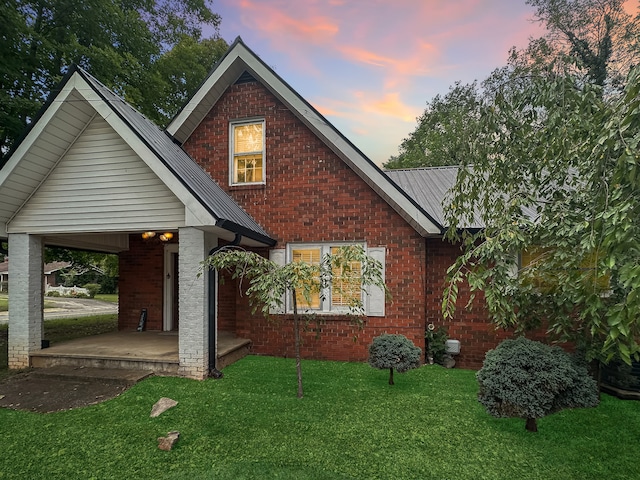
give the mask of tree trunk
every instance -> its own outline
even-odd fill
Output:
[[[297,306],[296,293],[293,289],[293,294],[294,338],[296,365],[298,385],[297,396],[299,398],[303,398],[302,372],[301,369],[301,344],[300,329],[299,318],[297,310]]]
[[[525,429],[528,431],[532,432],[536,432],[538,431],[537,424],[537,419],[535,418],[527,418],[526,420],[526,424]]]
[[[389,385],[394,385],[393,375],[394,371],[394,369],[392,368],[390,368]]]

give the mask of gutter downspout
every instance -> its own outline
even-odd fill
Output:
[[[217,353],[216,346],[216,284],[215,277],[216,271],[213,269],[209,269],[208,274],[208,326],[209,348],[209,376],[218,379],[223,378],[223,373],[216,368]],[[209,257],[223,248],[230,246],[238,246],[242,238],[242,234],[236,233],[232,243],[214,247],[209,253]]]

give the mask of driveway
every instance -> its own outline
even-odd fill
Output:
[[[46,297],[45,302],[54,306],[50,308],[45,308],[44,315],[45,320],[64,318],[111,314],[118,313],[118,304],[91,299],[51,297]],[[8,321],[8,312],[0,312],[0,324],[6,324]]]

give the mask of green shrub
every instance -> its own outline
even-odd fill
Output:
[[[521,337],[515,340],[505,340],[494,349],[487,352],[482,369],[476,375],[480,388],[478,398],[490,414],[497,417],[514,417],[526,419],[526,430],[537,431],[537,419],[566,408],[591,407],[596,406],[599,401],[597,383],[588,373],[587,369],[559,347],[553,347]]]
[[[47,298],[48,297],[59,297],[61,296],[59,292],[57,291],[51,290],[46,293]]]
[[[89,283],[84,285],[83,288],[87,289],[89,293],[89,298],[94,298],[96,294],[100,292],[101,288],[101,285],[93,283]]]
[[[389,385],[394,385],[393,376],[394,369],[401,373],[420,366],[420,361],[422,352],[420,348],[415,346],[408,338],[403,335],[391,334],[383,334],[373,339],[373,343],[369,347],[369,363],[372,367],[382,369],[390,369]]]
[[[446,344],[448,337],[447,329],[443,327],[435,327],[434,323],[429,323],[425,335],[427,342],[427,356],[430,361],[440,364],[442,364],[446,353]]]

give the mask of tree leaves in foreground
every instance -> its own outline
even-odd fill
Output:
[[[200,0],[1,0],[0,17],[3,33],[0,37],[0,155],[5,155],[45,101],[50,92],[74,63],[81,66],[151,118],[163,123],[177,112],[179,99],[192,93],[207,72],[221,56],[217,31],[221,17],[211,11],[209,1]],[[179,62],[173,54],[168,61],[163,58],[179,46]],[[155,99],[162,95],[168,98],[177,97],[158,106]],[[202,34],[205,27],[213,31],[211,38],[203,41]],[[194,61],[200,68],[192,69]],[[156,115],[159,107],[163,116]]]
[[[383,275],[383,269],[380,262],[366,254],[364,248],[358,245],[341,246],[333,254],[324,254],[319,264],[295,261],[280,265],[253,252],[238,248],[224,248],[210,256],[203,263],[204,267],[230,272],[233,279],[239,279],[241,287],[245,281],[246,293],[253,307],[253,314],[259,309],[267,318],[273,310],[284,312],[286,304],[285,298],[288,294],[291,298],[294,329],[294,343],[298,384],[297,396],[302,399],[303,393],[301,362],[301,317],[313,315],[313,311],[303,314],[298,310],[305,308],[298,304],[300,300],[308,305],[312,304],[312,295],[318,295],[323,299],[329,293],[349,299],[348,310],[344,313],[357,320],[365,314],[365,306],[361,296],[368,286],[376,287],[388,294]]]
[[[447,318],[454,315],[460,282],[466,279],[472,291],[482,291],[491,318],[498,327],[525,330],[542,326],[556,339],[575,342],[590,359],[596,358],[606,362],[616,357],[628,363],[639,354],[640,316],[640,66],[629,73],[624,92],[618,96],[602,96],[601,87],[579,82],[568,76],[532,78],[525,89],[509,89],[497,94],[495,104],[482,107],[482,123],[472,153],[461,166],[446,214],[450,239],[463,242],[464,252],[449,270],[449,283],[443,298],[443,313]],[[461,226],[477,214],[486,228],[478,232],[460,232],[455,226]],[[529,263],[520,262],[522,252],[528,253]]]

